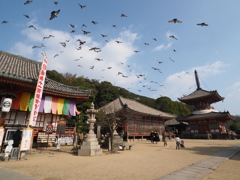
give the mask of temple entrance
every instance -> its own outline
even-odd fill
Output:
[[[206,133],[207,130],[209,132],[210,131],[209,128],[209,124],[198,124],[198,129],[199,133]]]

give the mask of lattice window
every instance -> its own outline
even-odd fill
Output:
[[[15,124],[16,119],[17,115],[17,111],[12,111],[8,112],[6,117],[5,124]]]
[[[37,119],[36,126],[39,127],[44,127],[45,118],[45,114],[40,114],[39,112]]]

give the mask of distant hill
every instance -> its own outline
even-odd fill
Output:
[[[78,86],[82,89],[86,89],[87,90],[91,89],[94,93],[88,99],[81,103],[76,106],[81,112],[85,112],[90,106],[91,102],[95,102],[95,107],[98,108],[112,101],[120,96],[131,99],[133,99],[141,103],[164,112],[175,114],[179,116],[183,116],[191,114],[192,107],[177,101],[173,101],[168,97],[160,97],[156,99],[151,98],[135,94],[123,88],[112,85],[111,83],[106,81],[100,82],[94,79],[91,80],[83,76],[77,77],[76,74],[67,73],[61,74],[54,70],[50,71],[47,71],[47,77],[51,79],[66,85],[74,86]]]

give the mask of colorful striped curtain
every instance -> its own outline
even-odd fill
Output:
[[[75,102],[72,100],[61,98],[54,97],[48,96],[42,96],[41,102],[40,105],[39,112],[46,113],[69,115],[75,116],[77,111]],[[34,95],[33,93],[25,92],[18,92],[16,93],[17,97],[12,99],[13,100],[12,103],[11,109],[19,110],[24,111],[31,111]]]

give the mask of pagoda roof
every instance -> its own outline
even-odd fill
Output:
[[[201,99],[209,99],[210,103],[218,102],[219,101],[224,100],[224,97],[221,97],[216,90],[214,91],[207,91],[200,88],[188,95],[177,99],[187,104],[192,104],[191,101],[193,102],[194,101]]]
[[[124,97],[120,97],[105,105],[98,109],[103,109],[106,113],[107,114],[114,113],[122,110],[127,108],[138,113],[143,114],[154,116],[157,116],[163,118],[170,119],[174,119],[178,116],[172,114],[160,111],[145,105],[134,100],[125,98]]]
[[[215,119],[223,117],[226,118],[226,121],[230,120],[234,120],[236,118],[234,117],[227,111],[228,112],[213,112],[201,114],[192,114],[185,116],[180,116],[176,118],[176,120],[181,121],[186,121],[203,120],[208,120]]]
[[[0,77],[3,77],[16,80],[30,83],[37,84],[37,82],[42,63],[40,62],[28,59],[21,56],[16,55],[12,54],[2,51],[0,51]],[[70,94],[74,96],[83,96],[87,97],[91,95],[93,91],[89,90],[82,90],[78,87],[71,86],[65,85],[50,79],[46,77],[44,87],[44,92],[49,91],[47,92],[52,92],[63,95],[68,95]]]

